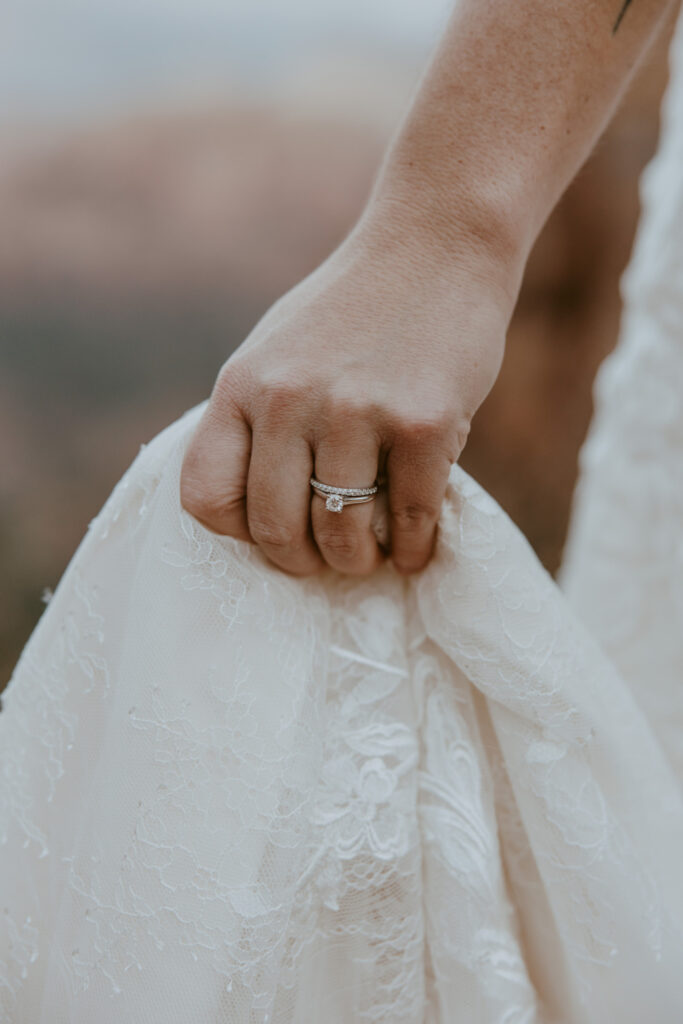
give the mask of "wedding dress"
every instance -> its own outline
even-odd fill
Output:
[[[344,1024],[375,1022],[422,1024],[672,1024],[683,1020],[683,171],[683,21],[675,34],[660,149],[641,180],[644,211],[631,263],[622,280],[626,307],[619,346],[602,366],[596,385],[597,414],[585,448],[560,586],[544,571],[527,542],[491,497],[456,464],[451,472],[433,561],[415,577],[401,577],[388,562],[370,577],[356,578],[326,570],[318,577],[295,578],[274,568],[255,545],[210,533],[179,506],[178,483],[183,450],[204,406],[190,410],[143,448],[93,522],[19,660],[0,713],[0,1020],[14,1024]]]

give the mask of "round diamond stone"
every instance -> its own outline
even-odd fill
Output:
[[[331,494],[326,499],[325,505],[328,510],[336,512],[341,512],[344,504],[343,497],[339,494]]]

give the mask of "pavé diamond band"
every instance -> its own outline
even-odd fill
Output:
[[[325,499],[325,508],[331,511],[341,512],[344,506],[348,504],[367,502],[372,500],[379,488],[377,484],[370,487],[354,488],[337,487],[323,483],[311,477],[309,483],[317,494]]]

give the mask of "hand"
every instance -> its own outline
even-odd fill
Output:
[[[400,204],[382,217],[366,217],[329,258],[271,307],[221,369],[205,411],[188,446],[181,473],[181,501],[184,508],[214,532],[255,542],[275,565],[294,575],[309,575],[328,565],[345,573],[369,574],[389,553],[398,572],[412,572],[423,568],[430,558],[450,468],[463,449],[472,417],[497,377],[514,298],[494,257],[473,240],[460,239],[448,256],[409,228],[410,214]],[[331,512],[309,485],[309,476],[339,486],[370,486],[380,472],[387,475],[390,552],[381,547],[370,527],[374,502],[345,506],[341,513]]]

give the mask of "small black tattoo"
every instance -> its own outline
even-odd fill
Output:
[[[624,0],[622,7],[616,20],[613,26],[612,32],[613,36],[617,31],[626,12],[632,0]]]

